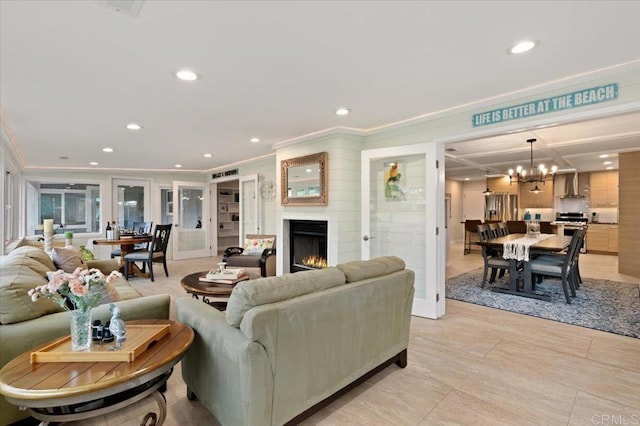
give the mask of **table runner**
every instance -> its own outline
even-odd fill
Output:
[[[529,247],[541,241],[552,237],[556,234],[539,234],[539,237],[535,238],[525,237],[506,242],[503,245],[503,259],[514,259],[520,261],[529,261]]]

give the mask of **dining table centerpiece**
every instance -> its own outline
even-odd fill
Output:
[[[107,277],[99,270],[94,268],[90,269],[77,268],[71,274],[60,270],[50,273],[48,283],[30,290],[28,294],[35,303],[40,297],[45,297],[54,301],[66,310],[71,311],[71,321],[70,328],[72,351],[88,351],[91,343],[91,309],[99,305],[105,293],[106,287],[116,279],[123,276],[119,271],[113,271]]]

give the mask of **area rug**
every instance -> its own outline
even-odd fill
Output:
[[[560,280],[547,278],[542,283],[537,285],[537,290],[551,295],[551,302],[494,292],[489,289],[489,285],[484,289],[480,287],[483,269],[481,268],[451,278],[446,281],[446,297],[452,299],[565,323],[633,337],[640,338],[640,283],[626,283],[583,277],[583,282],[571,304],[566,304]],[[498,280],[490,286],[508,287],[507,276]]]

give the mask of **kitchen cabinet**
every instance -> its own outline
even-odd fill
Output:
[[[554,202],[553,193],[554,195],[553,181],[548,181],[544,184],[538,183],[538,188],[543,191],[536,194],[529,191],[537,185],[532,183],[520,184],[519,187],[519,203],[521,209],[534,208],[554,208]]]
[[[609,252],[616,253],[618,253],[618,236],[619,234],[618,225],[609,225],[609,243],[608,241],[609,248]]]
[[[618,204],[618,193],[619,175],[617,171],[604,171],[600,172],[591,172],[590,177],[590,208],[605,207],[616,207]]]
[[[514,181],[511,185],[509,182],[508,176],[501,177],[495,177],[487,179],[487,185],[489,189],[495,193],[502,194],[518,194],[518,190],[519,184]]]
[[[617,254],[618,250],[618,224],[592,224],[594,223],[588,225],[587,234],[587,252],[593,252]]]

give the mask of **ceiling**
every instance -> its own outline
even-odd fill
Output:
[[[120,0],[57,1],[1,0],[0,5],[0,103],[2,123],[26,168],[91,168],[145,170],[175,170],[174,164],[182,164],[182,170],[205,170],[272,153],[272,144],[338,126],[365,130],[640,59],[640,2],[440,1],[245,1],[241,2]],[[605,150],[602,140],[593,147],[588,138],[624,134],[628,136],[607,142],[606,150],[617,151],[640,146],[637,138],[640,120],[637,116],[544,129],[448,146],[447,176],[460,179],[487,168],[496,174],[511,162],[528,158],[527,137],[539,138],[534,150],[576,169],[598,164],[591,155]],[[539,47],[523,55],[506,55],[506,48],[525,37],[541,41]],[[189,67],[201,76],[194,82],[182,82],[174,77],[175,71]],[[341,118],[333,113],[339,107],[349,107],[352,113]],[[143,126],[139,131],[127,130],[124,126],[133,121]],[[116,149],[113,154],[100,151],[107,146]],[[258,136],[259,144],[248,141]]]

